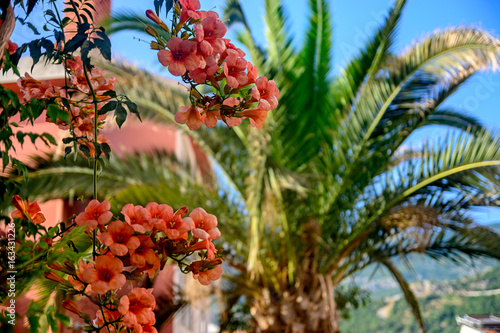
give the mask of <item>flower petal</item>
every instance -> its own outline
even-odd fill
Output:
[[[182,62],[176,61],[174,62],[172,62],[168,67],[169,72],[173,75],[176,76],[181,76],[185,74],[186,70],[186,68]]]

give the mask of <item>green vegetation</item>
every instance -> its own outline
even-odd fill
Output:
[[[500,294],[488,296],[469,297],[460,294],[464,291],[490,290],[500,288],[500,266],[473,277],[450,282],[442,282],[436,283],[436,287],[441,290],[453,290],[441,295],[434,293],[419,298],[423,315],[428,333],[457,333],[459,328],[454,317],[469,314],[484,314],[500,312]],[[342,333],[388,332],[408,333],[417,332],[419,328],[417,323],[411,314],[409,307],[403,299],[393,300],[389,298],[375,298],[365,307],[352,311],[350,319],[341,323]]]

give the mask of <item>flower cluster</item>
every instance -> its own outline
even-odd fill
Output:
[[[212,11],[201,11],[199,0],[178,0],[175,5],[172,26],[172,31],[153,11],[148,10],[145,15],[167,33],[169,40],[164,39],[151,25],[145,30],[157,40],[151,43],[151,47],[158,51],[158,59],[161,64],[167,67],[170,73],[175,76],[181,76],[184,82],[190,85],[191,105],[182,107],[180,112],[175,115],[175,119],[178,123],[185,124],[192,130],[198,129],[202,123],[209,127],[214,127],[218,120],[223,120],[230,127],[239,125],[244,118],[249,118],[251,125],[259,129],[262,127],[268,111],[277,107],[280,94],[274,81],[263,76],[259,77],[257,67],[244,59],[245,53],[240,49],[231,44],[229,39],[224,38],[227,28],[219,18],[218,14]],[[211,85],[217,92],[210,95],[201,95],[196,86],[204,84]]]
[[[47,278],[74,289],[75,293],[86,297],[101,307],[93,318],[79,309],[76,304],[68,300],[63,304],[65,308],[77,314],[86,321],[94,331],[120,331],[123,327],[133,332],[156,332],[153,326],[155,322],[154,312],[155,300],[151,290],[138,287],[133,287],[132,283],[127,284],[127,280],[139,280],[146,274],[152,279],[158,270],[163,268],[169,259],[177,263],[183,273],[192,272],[194,278],[205,286],[220,278],[222,271],[222,259],[217,256],[217,251],[211,240],[221,237],[216,216],[208,213],[202,208],[196,208],[189,213],[188,208],[184,206],[175,211],[169,205],[152,202],[143,207],[127,204],[121,209],[122,219],[113,218],[108,201],[92,200],[83,212],[76,217],[75,223],[80,226],[85,226],[88,233],[95,234],[99,242],[94,254],[95,260],[89,261],[80,261],[77,267],[69,262],[49,266],[55,270],[69,275],[66,280],[53,270],[45,274]],[[188,258],[195,252],[199,254],[200,260],[189,262]],[[121,290],[132,288],[126,295],[119,297]]]
[[[66,85],[62,87],[54,85],[50,80],[39,81],[32,77],[27,73],[17,81],[25,101],[29,101],[31,98],[40,99],[53,99],[58,106],[67,113],[69,117],[57,117],[56,123],[60,128],[65,130],[70,129],[72,133],[79,143],[88,147],[90,151],[90,155],[94,156],[94,134],[95,108],[93,104],[93,97],[85,76],[84,64],[79,56],[65,61],[65,68],[68,74]],[[89,80],[99,102],[96,109],[100,110],[111,98],[102,94],[114,89],[115,78],[106,79],[104,76],[104,71],[93,66],[89,73]],[[106,115],[98,115],[97,116],[98,127],[102,128]],[[98,134],[97,142],[102,143],[106,142],[106,138],[102,134]],[[47,117],[47,121],[53,122],[53,118]]]

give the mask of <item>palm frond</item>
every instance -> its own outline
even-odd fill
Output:
[[[358,100],[356,106],[347,119],[340,127],[339,138],[333,151],[328,151],[324,156],[330,168],[339,168],[337,180],[327,187],[331,197],[330,206],[335,207],[340,194],[344,195],[348,191],[356,192],[380,172],[386,163],[387,155],[395,151],[414,129],[463,82],[478,70],[494,69],[498,67],[499,53],[498,42],[487,33],[480,30],[468,28],[456,28],[436,33],[413,46],[407,53],[399,57],[386,70],[379,72],[379,79],[369,82],[365,88],[364,98]],[[366,170],[361,174],[358,170]]]
[[[359,196],[354,205],[357,219],[366,221],[354,227],[359,231],[354,231],[351,236],[356,238],[355,234],[363,231],[365,227],[376,221],[375,216],[383,216],[391,209],[405,202],[413,202],[420,199],[423,194],[441,195],[443,191],[453,191],[453,197],[457,195],[458,188],[460,178],[473,173],[477,177],[473,182],[471,178],[464,178],[463,182],[468,185],[460,193],[469,193],[469,200],[475,196],[481,199],[480,203],[484,205],[490,200],[496,200],[496,196],[491,188],[493,186],[494,174],[500,164],[500,157],[498,149],[500,142],[500,136],[483,129],[472,129],[467,132],[452,132],[435,144],[432,140],[423,145],[423,149],[411,149],[406,157],[401,159],[401,163],[373,179],[371,185],[366,187],[363,195]]]
[[[458,265],[468,266],[471,259],[488,258],[500,259],[500,235],[485,227],[474,224],[461,207],[462,201],[456,200],[450,206],[450,199],[441,202],[437,201],[430,203],[423,202],[410,204],[395,208],[390,212],[388,217],[381,220],[371,227],[372,231],[364,235],[355,248],[343,258],[342,262],[334,269],[334,279],[340,280],[357,272],[376,262],[381,262],[386,259],[395,257],[404,258],[410,254],[419,253],[441,262],[448,260]]]
[[[492,193],[484,192],[481,186],[475,188],[473,183],[468,183],[469,197],[461,195],[457,201],[447,200],[441,189],[435,187],[443,180],[473,169],[477,172],[487,173],[488,169],[477,169],[483,167],[491,167],[500,165],[500,153],[498,149],[500,142],[500,136],[484,130],[479,130],[467,133],[452,133],[440,143],[436,145],[427,144],[416,159],[407,161],[375,179],[373,185],[366,188],[364,194],[359,196],[352,207],[357,207],[348,214],[341,211],[332,211],[331,215],[344,214],[343,228],[330,228],[330,224],[325,224],[324,230],[329,232],[329,241],[335,245],[329,255],[325,265],[333,271],[355,251],[360,251],[364,242],[372,242],[380,240],[391,243],[380,234],[380,224],[384,221],[383,217],[391,214],[391,210],[398,210],[408,205],[413,206],[420,204],[438,209],[436,214],[442,214],[444,218],[454,218],[467,224],[468,219],[464,216],[464,210],[470,206],[470,198],[476,195],[481,195],[482,200],[477,199],[477,203],[484,204],[490,200]],[[423,216],[429,220],[429,214],[417,215],[413,214],[412,217],[403,217],[402,221],[409,221],[415,217]],[[449,224],[437,223],[434,224],[449,227]],[[370,243],[365,245],[370,248],[374,245]],[[418,230],[423,230],[420,226]]]
[[[239,0],[227,0],[224,9],[224,18],[229,20],[229,26],[238,22],[243,23],[245,29],[241,32],[237,32],[237,40],[247,47],[254,65],[255,65],[262,70],[264,67],[265,60],[267,56],[263,50],[260,45],[256,44],[255,38],[253,38],[250,26],[247,23],[246,18],[240,3]]]
[[[226,21],[226,26],[229,28],[235,24],[240,23],[244,25],[247,30],[250,30],[250,28],[247,21],[239,0],[227,0],[223,9],[224,17],[223,15],[223,20]]]
[[[130,10],[123,10],[113,14],[110,18],[105,20],[102,24],[106,30],[106,32],[110,35],[120,32],[127,31],[133,31],[143,33],[145,33],[145,28],[149,25],[153,27],[165,40],[169,40],[170,36],[162,29],[156,24],[147,18],[145,14],[141,14],[134,12]]]
[[[422,151],[422,158],[409,164],[407,168],[403,173],[413,175],[401,181],[404,185],[400,188],[405,190],[390,202],[387,207],[390,207],[398,203],[422,189],[440,180],[465,171],[482,167],[496,166],[500,165],[500,152],[498,148],[500,144],[500,136],[486,130],[474,130],[467,133],[451,133],[436,146],[429,143],[425,145]]]
[[[362,86],[379,70],[382,63],[386,62],[386,58],[391,54],[389,52],[397,31],[397,26],[400,20],[406,1],[402,0],[396,2],[394,6],[390,11],[383,25],[376,31],[374,35],[359,52],[361,52],[349,62],[336,79],[332,85],[331,92],[332,100],[334,106],[333,110],[337,113],[339,117],[344,116],[347,111],[349,106],[353,103],[357,95],[361,95]]]
[[[275,150],[281,155],[280,160],[292,170],[298,170],[305,167],[309,161],[320,152],[320,142],[327,141],[331,134],[330,124],[335,121],[330,112],[329,88],[331,80],[329,75],[331,63],[331,39],[332,31],[330,15],[327,4],[325,0],[317,1],[310,0],[310,8],[312,9],[305,41],[304,47],[298,56],[298,63],[295,67],[296,75],[295,84],[283,91],[280,100],[280,106],[274,115],[277,125],[275,137],[280,139],[275,144],[281,148]]]
[[[473,127],[476,128],[484,128],[483,124],[478,118],[468,114],[462,111],[458,111],[450,108],[441,107],[428,116],[420,125],[420,127],[435,125],[440,125],[447,126],[460,129],[466,131]]]
[[[414,315],[420,327],[422,333],[426,333],[426,330],[422,314],[419,303],[415,295],[411,289],[408,283],[401,272],[399,271],[391,260],[386,259],[381,261],[381,264],[391,273],[394,278],[398,283],[408,304]]]
[[[265,0],[265,23],[266,27],[265,32],[268,43],[266,55],[267,55],[264,65],[265,69],[264,70],[265,73],[279,82],[285,81],[278,76],[283,75],[286,77],[288,72],[293,71],[295,60],[295,51],[292,45],[292,40],[288,33],[289,27],[287,20],[287,16],[280,0]]]
[[[358,135],[354,137],[353,151],[365,148],[366,142],[371,138],[387,111],[398,110],[403,105],[408,105],[409,94],[424,96],[438,84],[444,87],[445,97],[438,93],[438,100],[441,101],[454,90],[447,86],[447,82],[453,82],[452,88],[461,82],[460,78],[470,76],[468,72],[498,68],[499,50],[498,42],[489,34],[481,30],[469,28],[457,28],[434,33],[433,35],[416,44],[404,54],[392,62],[385,71],[378,73],[382,76],[389,76],[387,80],[379,80],[373,81],[373,85],[367,88],[368,96],[359,102],[352,116],[357,117],[357,121],[351,123],[358,124]],[[353,132],[354,128],[349,128],[348,132]]]

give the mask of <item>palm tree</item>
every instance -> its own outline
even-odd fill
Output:
[[[373,265],[384,267],[399,284],[423,332],[425,326],[416,297],[392,258],[420,253],[437,260],[445,259],[460,263],[470,258],[489,257],[500,259],[500,237],[489,229],[476,225],[469,215],[470,207],[498,205],[500,150],[500,136],[486,129],[474,118],[442,106],[443,102],[476,72],[499,68],[499,41],[484,31],[470,27],[448,28],[415,42],[403,54],[394,54],[391,48],[405,1],[397,0],[382,25],[359,53],[338,76],[331,76],[331,24],[327,0],[310,1],[311,15],[303,47],[296,49],[287,33],[288,23],[280,0],[265,0],[268,47],[262,48],[254,40],[247,24],[238,36],[262,74],[275,79],[282,92],[279,108],[269,115],[263,129],[258,132],[247,124],[230,130],[223,126],[192,132],[179,125],[210,157],[214,173],[202,182],[196,181],[179,163],[164,155],[131,157],[124,161],[114,161],[101,175],[102,192],[117,205],[132,202],[139,204],[154,200],[176,204],[201,205],[218,216],[226,245],[229,270],[222,326],[226,327],[235,320],[232,312],[244,302],[250,313],[249,320],[255,332],[339,332],[339,315],[347,298],[339,290],[339,285],[347,278]],[[116,76],[122,90],[148,114],[172,124],[175,110],[165,92],[172,91],[171,86],[155,76],[122,65],[105,68]],[[91,193],[80,179],[87,173],[85,167],[66,167],[64,160],[42,164],[31,175],[32,193],[48,193],[54,197],[67,195],[70,180],[74,196]],[[427,142],[415,147],[407,145],[409,135],[430,125],[439,126],[448,134],[440,138],[430,137]],[[233,19],[245,20],[238,0],[228,0],[226,13]],[[141,20],[128,20],[122,15],[120,25],[125,29],[144,28]]]

